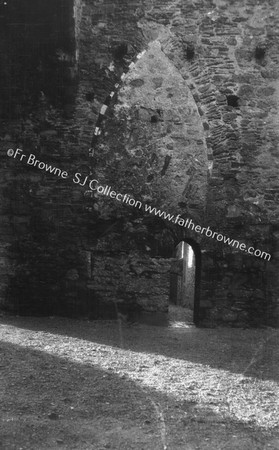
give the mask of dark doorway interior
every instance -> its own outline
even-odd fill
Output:
[[[191,244],[184,241],[181,241],[176,247],[174,253],[175,260],[172,265],[171,271],[170,288],[169,321],[174,324],[197,324],[198,310],[198,297],[199,279],[200,263],[199,252]]]

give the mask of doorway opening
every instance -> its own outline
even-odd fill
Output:
[[[171,268],[170,285],[169,314],[169,322],[174,326],[188,326],[193,324],[198,325],[198,319],[199,292],[200,282],[200,250],[198,244],[192,242],[180,241],[174,251],[174,255],[175,260],[172,264]]]

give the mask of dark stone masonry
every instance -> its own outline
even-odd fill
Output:
[[[2,311],[30,315],[40,314],[95,318],[115,318],[117,313],[167,313],[170,300],[170,276],[180,270],[175,255],[176,246],[183,240],[192,246],[195,257],[195,286],[194,323],[201,326],[277,326],[279,315],[279,57],[279,3],[275,0],[183,0],[179,1],[83,0],[7,0],[0,3],[0,106],[1,122],[0,147],[1,232],[0,253],[0,303]],[[258,257],[182,225],[182,219],[211,230],[265,253]],[[31,153],[41,162],[68,172],[67,179],[26,163]],[[96,191],[97,186],[109,186],[114,191],[141,203],[141,208]],[[171,220],[165,219],[145,210],[148,204],[175,217]],[[26,159],[7,155],[7,150],[20,148]],[[81,185],[86,176],[94,183]],[[80,184],[73,181],[75,174],[79,174]]]

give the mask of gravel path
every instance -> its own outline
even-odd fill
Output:
[[[216,329],[201,329],[173,322],[171,327],[158,327],[142,325],[128,326],[118,322],[91,322],[58,318],[10,318],[2,319],[0,328],[1,422],[1,439],[0,448],[29,450],[54,449],[135,449],[140,450],[175,449],[279,449],[279,367],[278,332],[272,329],[250,330],[220,328]]]

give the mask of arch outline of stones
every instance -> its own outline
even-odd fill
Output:
[[[98,115],[93,134],[90,147],[88,153],[89,158],[93,157],[95,153],[95,148],[98,142],[98,138],[102,133],[101,126],[106,116],[106,114],[111,104],[113,99],[117,94],[118,89],[121,87],[121,82],[123,82],[128,72],[135,67],[137,61],[148,51],[144,49],[136,55],[133,59],[129,64],[127,70],[123,71],[119,82],[114,84],[114,89],[106,98],[100,109],[99,115]],[[184,78],[178,68],[174,64],[172,60],[171,62],[173,65],[180,74],[186,83],[188,88],[191,93],[199,115],[202,125],[204,122],[202,116],[202,102],[197,102],[198,94],[197,89],[192,83],[188,83]],[[208,146],[208,141],[206,138],[205,142],[205,146],[207,150],[208,169],[208,173],[211,177],[213,166],[213,155],[212,151]],[[162,50],[166,57],[169,59],[167,54]],[[208,120],[206,123],[209,128]],[[151,41],[147,44],[149,44],[153,41]]]

